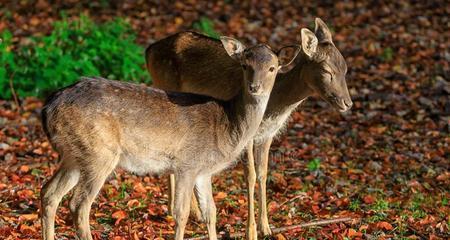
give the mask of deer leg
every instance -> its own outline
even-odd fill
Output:
[[[175,189],[175,176],[174,174],[170,174],[170,178],[169,179],[170,183],[169,188],[170,193],[169,198],[169,215],[171,215],[173,216]],[[198,222],[202,221],[202,215],[199,208],[197,199],[196,198],[194,194],[193,194],[191,199],[191,203],[190,212],[191,216],[195,218]]]
[[[246,234],[246,239],[251,240],[257,240],[257,231],[255,219],[254,206],[254,192],[256,180],[255,168],[253,150],[253,139],[248,143],[247,148],[247,160],[245,168],[245,174],[247,182],[248,205],[248,214]]]
[[[195,194],[198,200],[203,219],[207,226],[209,238],[211,240],[217,240],[216,225],[216,208],[213,197],[212,190],[211,176],[200,176],[202,177],[197,177],[195,187]]]
[[[54,225],[57,208],[63,196],[69,192],[73,188],[77,182],[79,177],[79,171],[76,169],[65,168],[63,164],[56,173],[43,187],[41,191],[41,210],[42,216],[41,221],[42,227],[42,238],[45,240],[54,240]]]
[[[183,173],[181,174],[177,174],[175,178],[176,180],[175,187],[174,210],[174,215],[176,225],[175,228],[175,240],[183,240],[184,234],[185,229],[189,215],[190,207],[190,202],[194,187],[195,175],[191,173]]]
[[[85,240],[92,240],[89,222],[89,217],[91,206],[96,197],[104,184],[105,181],[117,164],[119,155],[117,155],[112,162],[102,162],[95,166],[89,166],[81,170],[80,178],[77,185],[76,185],[69,205],[72,215],[77,233],[78,239]]]
[[[173,216],[174,212],[174,208],[175,190],[175,176],[174,174],[170,174],[169,179],[169,211],[169,215]]]
[[[268,165],[270,146],[272,142],[272,138],[265,140],[261,145],[255,146],[256,158],[256,163],[257,167],[256,171],[259,187],[258,191],[259,199],[259,212],[258,227],[264,236],[271,235],[271,230],[269,224],[267,212],[266,186]]]
[[[203,220],[201,211],[199,207],[199,202],[195,194],[193,194],[191,198],[191,204],[190,211],[190,215],[195,218],[196,221],[201,222]]]
[[[70,210],[71,210],[77,234],[78,239],[85,240],[92,240],[89,222],[89,215],[92,203],[103,185],[105,180],[107,176],[98,177],[94,179],[89,179],[83,176],[75,188],[73,195],[70,202]]]

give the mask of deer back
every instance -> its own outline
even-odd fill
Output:
[[[147,67],[153,79],[153,86],[159,88],[167,90],[187,92],[211,96],[218,99],[226,100],[230,99],[237,94],[240,89],[243,75],[239,63],[230,58],[220,42],[218,40],[193,32],[181,32],[159,41],[149,46],[146,51],[146,55]]]

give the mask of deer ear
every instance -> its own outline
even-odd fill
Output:
[[[307,57],[311,59],[316,52],[317,50],[318,40],[314,33],[310,31],[310,30],[306,28],[302,28],[301,31],[301,43],[303,52],[307,55]]]
[[[240,56],[243,51],[244,51],[245,47],[241,42],[233,38],[224,36],[221,36],[220,39],[225,49],[229,56],[230,56],[234,59],[238,60]]]
[[[332,36],[331,32],[327,26],[320,18],[316,18],[315,21],[315,34],[317,37],[319,42],[322,43],[333,43],[332,40]]]
[[[293,68],[293,64],[292,64],[297,56],[301,50],[301,46],[297,45],[292,45],[290,46],[286,46],[281,48],[277,53],[277,54],[279,61],[279,67],[278,72],[284,73],[289,71]]]

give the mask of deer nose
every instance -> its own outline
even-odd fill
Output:
[[[349,109],[351,108],[353,104],[352,100],[344,100],[344,103],[348,110]]]
[[[260,87],[260,85],[258,84],[250,84],[249,87],[250,92],[255,93],[257,93],[259,91]]]

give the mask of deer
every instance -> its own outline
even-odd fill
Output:
[[[345,77],[347,70],[345,59],[333,43],[331,32],[327,26],[320,18],[316,18],[314,33],[305,27],[301,29],[301,43],[300,52],[295,59],[295,66],[291,70],[278,74],[262,121],[256,134],[246,147],[247,159],[245,168],[249,214],[246,231],[247,239],[257,239],[257,231],[254,214],[254,190],[257,179],[259,185],[258,194],[259,213],[258,218],[258,228],[264,236],[271,235],[267,212],[266,184],[270,147],[273,140],[285,127],[290,115],[311,95],[318,95],[340,113],[349,110],[353,104],[348,90]],[[196,32],[188,31],[175,34],[158,41],[148,46],[145,53],[147,68],[153,79],[153,87],[168,90],[201,94],[225,100],[230,99],[238,93],[240,80],[239,73],[240,66],[228,58],[219,41]],[[170,209],[173,209],[174,183],[175,175],[170,175]],[[195,196],[192,196],[191,210],[195,210],[197,205]],[[198,209],[193,214],[198,217]]]
[[[57,207],[63,197],[73,188],[73,192],[69,206],[75,225],[77,237],[84,240],[92,240],[89,224],[89,215],[92,203],[109,175],[118,167],[137,174],[154,174],[171,173],[175,175],[175,190],[173,215],[175,220],[175,240],[182,240],[189,215],[189,203],[193,192],[199,201],[201,212],[208,229],[209,239],[217,239],[216,226],[216,209],[212,193],[211,176],[218,173],[233,164],[258,129],[262,119],[277,73],[288,67],[294,58],[285,63],[279,62],[278,55],[267,46],[263,44],[247,47],[238,40],[228,37],[220,37],[222,46],[230,59],[242,66],[241,89],[237,95],[226,101],[203,95],[167,91],[132,83],[110,80],[98,77],[94,78],[82,78],[78,83],[60,90],[49,98],[42,111],[42,120],[43,128],[55,150],[60,154],[60,167],[41,190],[41,209],[42,235],[44,240],[53,240],[55,236],[54,224]]]

